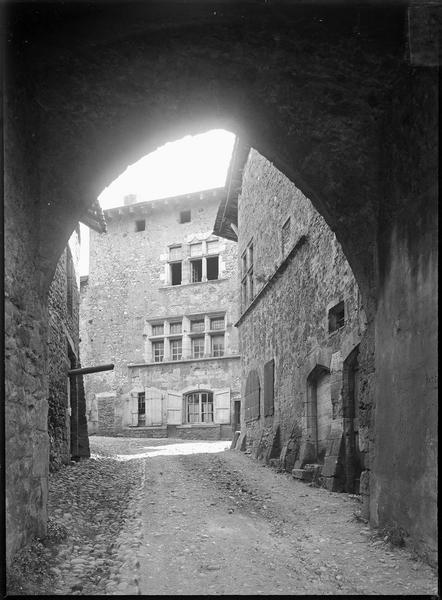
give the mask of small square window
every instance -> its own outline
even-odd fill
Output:
[[[152,326],[152,336],[161,335],[165,334],[164,333],[164,324],[155,324],[153,325]]]
[[[173,334],[181,333],[182,331],[182,323],[180,322],[173,322],[175,323],[170,323],[170,333]]]
[[[180,260],[182,257],[182,252],[181,254],[182,249],[181,245],[177,245],[173,246],[169,246],[169,260],[173,261],[174,260]]]
[[[328,321],[329,333],[336,331],[340,328],[344,326],[345,322],[345,310],[344,301],[341,301],[336,305],[329,310],[328,317]]]
[[[180,211],[180,222],[181,224],[186,223],[191,221],[191,212],[190,210]]]
[[[145,231],[145,221],[144,219],[142,220],[136,220],[135,223],[135,231],[138,232]]]
[[[190,245],[190,255],[193,256],[198,256],[202,254],[202,243],[195,243]]]
[[[196,320],[192,320],[190,324],[190,328],[191,332],[200,332],[204,331],[205,327],[205,323],[204,319],[200,319]]]
[[[213,330],[217,330],[224,329],[224,317],[216,317],[210,319],[210,329]]]

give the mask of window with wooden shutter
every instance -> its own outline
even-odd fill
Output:
[[[215,418],[215,423],[225,424],[229,424],[231,417],[231,395],[230,388],[224,388],[226,389],[221,389],[214,392]]]
[[[181,424],[183,417],[183,398],[181,393],[171,390],[167,390],[167,424]]]
[[[264,364],[264,416],[270,416],[274,414],[274,361],[273,359]]]
[[[258,373],[254,370],[249,372],[246,384],[245,397],[245,417],[246,423],[260,418],[260,382]]]

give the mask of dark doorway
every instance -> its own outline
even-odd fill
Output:
[[[357,346],[348,357],[344,363],[344,424],[345,446],[345,490],[350,493],[359,493],[360,476],[362,469],[362,458],[359,446],[359,400],[360,374],[358,358],[359,347]]]
[[[234,434],[235,432],[240,430],[240,418],[241,404],[240,400],[235,400],[234,404],[234,408],[233,429]]]
[[[68,402],[68,414],[70,414],[70,452],[72,460],[79,460],[78,441],[78,408],[77,385],[77,376],[72,376],[68,378],[68,389],[69,393]],[[70,366],[70,369],[74,369],[78,366],[76,357],[69,343],[67,343],[68,351],[68,358]]]

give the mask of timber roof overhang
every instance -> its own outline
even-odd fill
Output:
[[[238,241],[237,235],[238,219],[238,198],[241,191],[243,172],[248,156],[250,150],[250,146],[244,143],[237,137],[235,143],[227,177],[226,194],[220,203],[215,221],[213,233],[221,237],[234,241]]]
[[[84,224],[90,228],[100,233],[106,233],[106,222],[105,218],[104,213],[97,199],[93,203],[86,211],[79,220]]]

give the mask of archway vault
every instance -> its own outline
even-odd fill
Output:
[[[391,8],[391,25],[372,8],[295,7],[283,2],[270,7],[228,2],[213,10],[196,1],[190,10],[174,4],[174,14],[157,4],[126,6],[71,6],[72,19],[61,19],[55,5],[48,5],[26,20],[17,8],[16,60],[26,62],[28,78],[22,84],[40,124],[36,133],[36,150],[41,158],[39,166],[42,195],[48,200],[41,209],[41,259],[46,265],[45,286],[50,281],[57,259],[76,221],[104,188],[130,164],[169,140],[219,127],[231,130],[269,159],[305,193],[338,236],[364,294],[373,287],[373,245],[380,192],[378,161],[380,128],[390,90],[399,69],[401,57],[395,42],[401,34],[401,16],[398,8]]]
[[[11,553],[30,533],[22,528],[29,515],[24,516],[14,496],[42,498],[36,516],[32,514],[33,532],[41,535],[44,528],[45,442],[47,291],[58,259],[76,223],[92,205],[101,191],[132,162],[168,141],[216,127],[227,128],[255,148],[300,188],[335,232],[360,287],[369,323],[360,354],[366,384],[363,392],[374,401],[367,445],[376,444],[371,475],[364,484],[370,488],[370,517],[375,524],[401,523],[423,551],[435,554],[436,489],[435,430],[437,407],[437,244],[438,68],[414,61],[408,38],[410,13],[405,3],[366,5],[243,1],[218,0],[215,4],[197,0],[133,3],[81,2],[9,3],[7,18],[7,57],[5,89],[5,214],[8,365],[10,448],[16,447],[19,438],[35,461],[18,481],[13,462],[7,476],[13,483],[8,498],[13,509],[8,543]],[[38,400],[35,422],[24,418],[26,401],[34,406]],[[23,375],[26,364],[35,378]],[[32,495],[26,487],[33,480]]]

